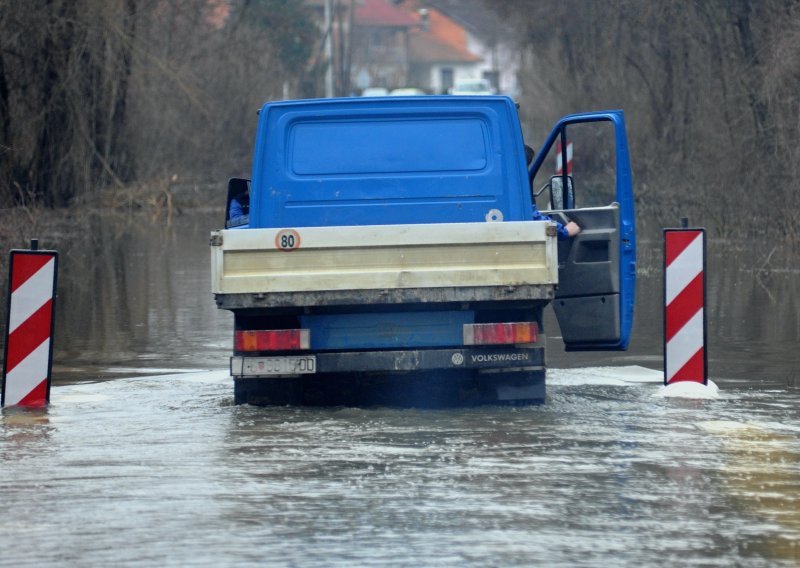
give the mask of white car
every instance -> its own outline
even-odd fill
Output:
[[[418,88],[410,87],[405,87],[403,88],[397,88],[392,90],[389,94],[391,96],[419,96],[427,94],[424,90]]]
[[[361,96],[366,97],[376,97],[387,96],[389,93],[387,88],[383,87],[367,87],[362,91]]]
[[[474,80],[470,81],[457,82],[450,90],[450,94],[455,95],[491,95],[496,94],[494,89],[488,81],[484,80]]]

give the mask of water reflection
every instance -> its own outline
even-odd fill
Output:
[[[556,336],[549,339],[548,404],[529,408],[486,408],[455,411],[259,408],[234,406],[226,369],[231,340],[231,316],[216,309],[209,291],[208,231],[218,225],[218,215],[177,216],[171,225],[154,225],[143,219],[91,218],[90,229],[61,249],[57,319],[55,383],[50,409],[34,412],[5,409],[0,416],[0,501],[5,509],[0,525],[1,565],[154,565],[519,565],[797,565],[800,536],[800,297],[800,272],[777,252],[766,256],[732,243],[709,242],[708,270],[709,369],[722,394],[720,400],[695,402],[654,398],[658,384],[631,381],[631,365],[661,368],[661,243],[640,243],[638,298],[632,344],[629,353],[564,354]],[[558,335],[552,318],[547,332]],[[17,544],[36,542],[35,551]]]
[[[800,536],[796,525],[766,525],[758,520],[761,508],[739,508],[725,444],[696,425],[707,417],[740,415],[739,398],[695,404],[652,399],[654,385],[604,386],[555,380],[546,407],[518,409],[473,409],[466,411],[319,410],[235,408],[226,433],[226,462],[243,493],[233,498],[225,520],[252,533],[254,541],[272,542],[270,550],[279,563],[291,563],[303,542],[307,545],[302,557],[314,564],[332,563],[343,555],[357,563],[386,560],[388,552],[403,543],[403,564],[530,565],[544,563],[590,565],[646,565],[665,560],[733,565],[743,558],[797,559],[788,543]],[[770,476],[770,462],[753,461],[750,478]],[[796,487],[784,484],[775,498],[794,503]],[[757,551],[756,542],[771,546]],[[798,424],[796,411],[788,424]],[[796,459],[789,468],[796,474]],[[569,371],[556,374],[569,378]]]
[[[0,414],[0,424],[2,428],[0,435],[0,462],[7,463],[13,461],[22,461],[48,451],[48,446],[53,429],[50,423],[47,409],[26,409],[14,407],[12,408],[4,408]]]
[[[142,368],[146,370],[214,368],[224,366],[230,349],[232,319],[228,313],[216,309],[210,293],[208,234],[217,222],[217,215],[177,216],[171,224],[153,224],[139,218],[112,219],[94,217],[83,239],[70,245],[60,265],[54,379],[76,379],[126,373],[124,367]]]
[[[230,349],[232,318],[228,312],[217,310],[210,295],[208,233],[219,226],[219,212],[178,215],[169,223],[153,221],[142,216],[89,216],[85,228],[58,247],[61,253],[55,344],[54,380],[78,380],[129,375],[132,368],[152,372],[226,367]],[[713,379],[724,388],[725,381],[743,381],[754,384],[772,384],[779,388],[797,388],[800,383],[800,286],[800,272],[789,251],[776,248],[767,254],[744,243],[710,240],[708,244],[708,292],[709,368]],[[618,353],[565,353],[558,337],[558,327],[549,309],[544,324],[549,337],[548,364],[554,368],[640,364],[656,368],[661,367],[662,343],[662,243],[658,240],[639,242],[637,302],[630,350]]]
[[[800,375],[800,351],[796,347],[800,340],[800,270],[789,251],[772,252],[767,263],[763,251],[735,242],[712,240],[708,242],[707,275],[708,354],[710,375],[722,388],[728,380],[742,380],[754,384],[772,384],[782,388],[797,386]],[[548,354],[548,364],[558,367],[597,365],[642,364],[656,368],[661,366],[663,327],[662,242],[647,241],[639,243],[637,294],[633,331],[629,351],[615,354],[592,353],[586,354],[564,353],[560,341],[553,339]],[[556,333],[557,325],[551,316],[545,322],[549,333]]]
[[[729,498],[729,504],[739,515],[752,518],[753,534],[739,546],[740,553],[746,556],[761,556],[778,559],[793,559],[800,562],[800,449],[799,428],[780,423],[773,423],[771,428],[750,422],[746,423],[727,421],[705,421],[698,426],[723,440],[724,462],[721,480]],[[771,535],[766,536],[757,528],[769,526]]]
[[[635,566],[669,563],[708,565],[790,565],[797,562],[797,502],[800,461],[800,393],[733,383],[718,400],[695,403],[654,397],[658,383],[631,381],[637,369],[613,368],[552,370],[547,405],[527,408],[485,408],[449,411],[267,408],[233,406],[226,370],[55,385],[50,409],[37,413],[4,411],[0,420],[0,498],[5,512],[0,531],[5,564],[17,566],[63,563],[79,565],[231,565],[254,564],[318,566],[423,565],[463,566],[598,565]],[[35,551],[14,546],[17,542],[37,542]]]

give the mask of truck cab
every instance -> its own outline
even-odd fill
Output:
[[[505,96],[419,97],[329,99],[267,103],[260,109],[251,178],[229,181],[225,228],[211,233],[212,288],[218,307],[234,313],[234,346],[230,364],[236,403],[269,404],[438,406],[537,403],[545,400],[545,331],[542,325],[542,309],[553,302],[567,350],[626,349],[632,320],[635,267],[635,233],[629,159],[622,111],[609,111],[564,117],[555,127],[532,162],[528,163],[515,103]],[[589,189],[574,172],[549,170],[556,149],[562,152],[584,126],[606,125],[604,144],[589,136],[602,155],[574,168],[594,184]],[[571,220],[583,227],[580,235],[559,240],[559,227]],[[595,163],[605,174],[601,183],[593,178]],[[606,171],[611,154],[613,174]]]

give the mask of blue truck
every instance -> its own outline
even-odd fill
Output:
[[[569,115],[558,121],[537,153],[526,147],[516,104],[505,96],[424,96],[303,100],[266,103],[259,112],[251,177],[229,180],[225,228],[211,232],[212,290],[218,307],[234,313],[233,348],[230,365],[235,402],[262,405],[385,405],[422,407],[539,403],[545,401],[545,307],[552,304],[565,350],[626,350],[632,327],[636,265],[635,228],[630,162],[623,111],[607,111]],[[570,220],[580,225],[581,233],[565,239],[563,228]]]

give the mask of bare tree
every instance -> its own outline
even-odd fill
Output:
[[[131,173],[122,133],[126,119],[127,84],[131,71],[131,41],[136,9],[135,0],[100,2],[96,0],[32,0],[23,9],[7,0],[3,0],[0,9],[0,130],[6,165],[0,170],[3,202],[14,203],[35,200],[50,205],[64,205],[94,183],[125,182]]]
[[[23,9],[11,0],[0,1],[0,206],[33,202],[56,207],[92,198],[99,189],[165,176],[222,177],[233,171],[240,173],[251,149],[256,111],[263,101],[300,93],[314,73],[306,65],[318,34],[301,0],[194,0],[180,3],[170,0],[29,0]]]
[[[141,15],[135,60],[130,137],[137,160],[137,174],[143,180],[174,174],[220,179],[233,173],[244,174],[250,158],[256,123],[256,111],[265,101],[300,95],[307,77],[314,71],[306,71],[306,64],[314,47],[318,32],[300,0],[246,0],[229,4],[229,12],[222,21],[210,19],[208,9],[200,10],[190,3],[154,2],[156,8]]]
[[[514,27],[513,36],[523,56],[523,110],[534,125],[547,124],[564,113],[608,107],[625,109],[628,117],[640,215],[659,227],[676,221],[679,216],[687,215],[721,235],[761,234],[765,231],[797,241],[798,229],[796,178],[800,115],[796,94],[800,85],[800,5],[791,0],[708,0],[701,2],[618,0],[612,2],[511,0],[500,3],[486,2]]]

